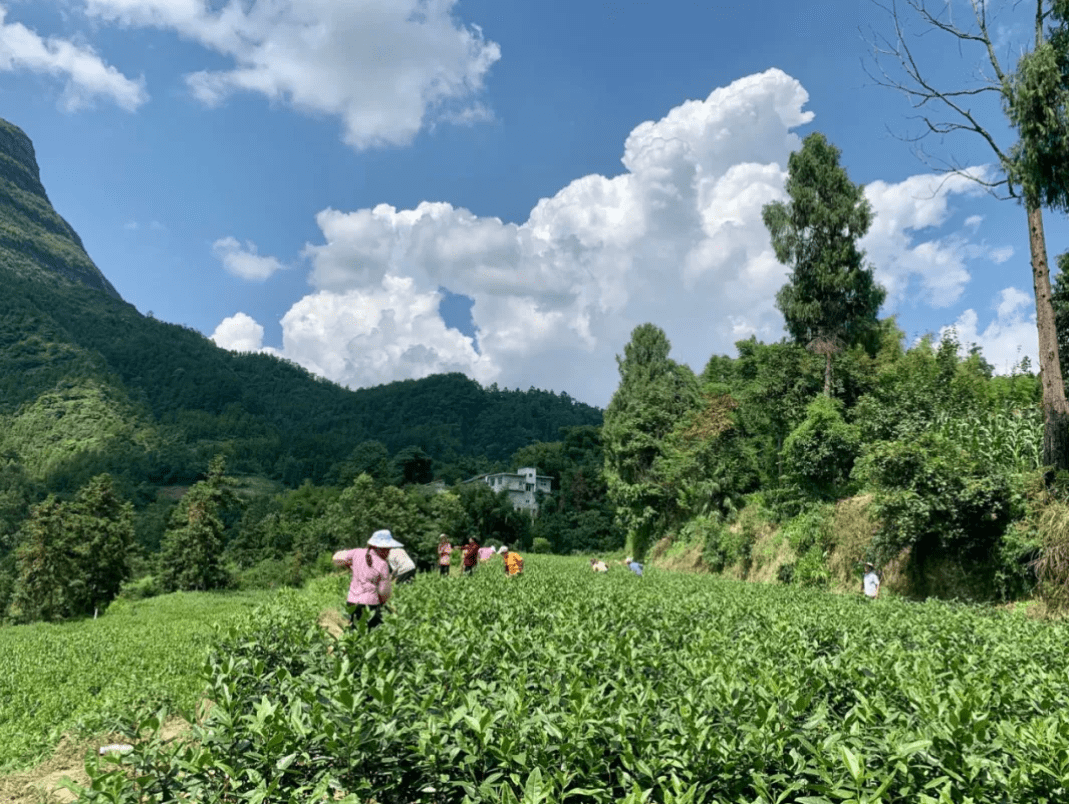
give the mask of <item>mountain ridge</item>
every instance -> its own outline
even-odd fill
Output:
[[[366,455],[415,455],[419,450],[434,461],[436,475],[448,480],[479,473],[535,441],[558,441],[562,427],[601,426],[602,411],[554,392],[486,389],[462,374],[447,374],[353,390],[316,376],[293,362],[266,354],[241,354],[221,349],[199,331],[147,317],[123,300],[87,255],[77,234],[52,208],[41,183],[32,141],[17,127],[0,120],[0,280],[5,292],[0,295],[0,463],[13,460],[33,481],[57,492],[71,493],[95,474],[105,470],[126,478],[127,488],[151,498],[151,487],[195,479],[214,454],[225,454],[235,471],[266,476],[290,485],[343,482]]]
[[[31,140],[22,129],[6,120],[0,119],[0,249],[0,263],[23,275],[31,276],[45,272],[103,292],[119,300],[121,296],[88,255],[78,233],[53,208],[41,180],[35,151]]]

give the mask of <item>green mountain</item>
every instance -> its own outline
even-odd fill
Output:
[[[124,301],[90,259],[73,229],[54,211],[41,184],[31,141],[19,128],[0,120],[0,341],[0,478],[17,475],[51,491],[70,492],[100,471],[110,471],[148,499],[157,486],[188,481],[203,473],[212,454],[225,453],[232,471],[272,477],[290,485],[338,480],[369,455],[432,458],[431,472],[449,479],[481,471],[534,441],[557,441],[561,427],[601,424],[601,411],[553,392],[485,389],[460,373],[351,391],[315,376],[291,362],[267,355],[241,355],[223,350],[197,331],[146,317]]]
[[[7,269],[23,276],[40,278],[48,274],[58,275],[104,292],[118,300],[119,294],[87,255],[78,234],[53,208],[41,182],[32,142],[21,129],[0,118],[0,262]]]

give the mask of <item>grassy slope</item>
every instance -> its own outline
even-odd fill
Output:
[[[156,704],[185,709],[193,708],[203,687],[200,676],[209,646],[228,625],[237,622],[269,593],[232,594],[180,593],[125,604],[117,603],[101,618],[56,625],[43,623],[0,628],[0,772],[27,766],[54,748],[63,733],[74,730],[99,730],[108,719],[143,705]]]

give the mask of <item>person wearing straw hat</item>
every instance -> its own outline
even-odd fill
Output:
[[[505,570],[506,575],[510,577],[523,574],[524,562],[523,557],[514,551],[510,551],[508,547],[504,545],[503,550]]]
[[[874,600],[878,598],[880,587],[880,579],[873,564],[867,562],[865,565],[865,572],[862,583],[862,590],[864,595],[869,599]]]
[[[336,566],[350,568],[352,576],[347,599],[351,628],[355,629],[359,620],[366,619],[369,631],[382,623],[382,609],[392,595],[391,570],[388,560],[391,549],[404,547],[401,543],[395,540],[389,530],[383,529],[374,532],[368,541],[367,547],[338,551],[333,555],[333,562]]]

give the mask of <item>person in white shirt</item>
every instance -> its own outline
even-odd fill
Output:
[[[865,563],[865,573],[863,577],[863,593],[868,599],[878,599],[880,587],[880,579],[873,564]]]
[[[405,550],[401,548],[391,548],[387,561],[394,579],[394,583],[399,585],[413,581],[416,573],[416,566]]]

